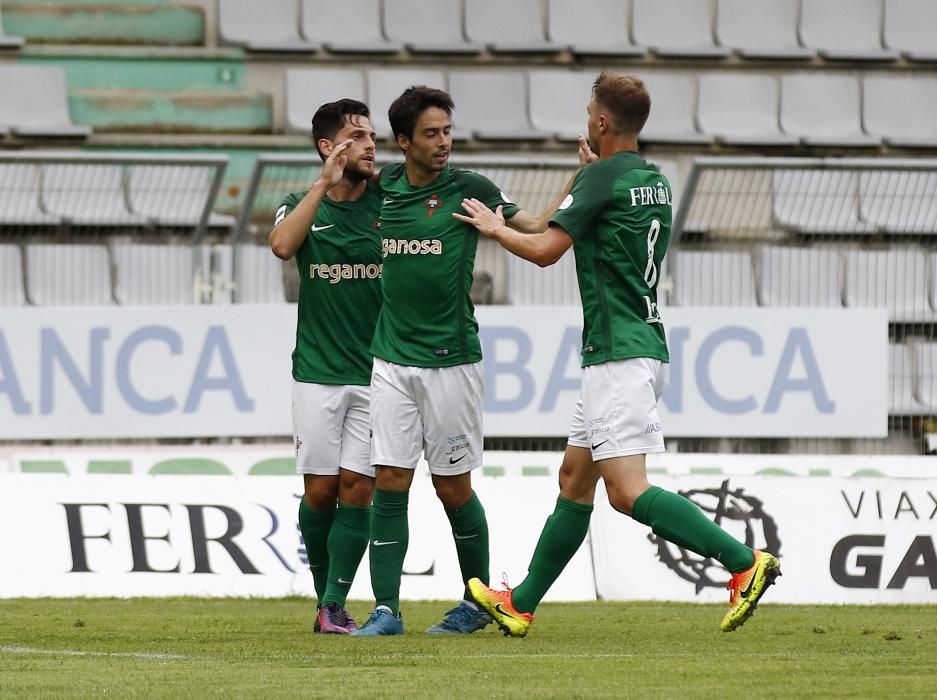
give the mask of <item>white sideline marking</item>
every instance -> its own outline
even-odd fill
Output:
[[[7,645],[0,645],[0,653],[70,656],[117,657],[123,657],[162,661],[173,660],[181,660],[191,658],[186,655],[162,653],[134,652],[113,652],[70,650],[55,650]]]

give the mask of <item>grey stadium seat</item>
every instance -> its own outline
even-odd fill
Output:
[[[696,125],[696,111],[697,89],[696,80],[690,75],[684,74],[656,72],[640,74],[650,94],[652,107],[648,120],[640,136],[641,142],[652,142],[686,144],[711,144],[714,137],[698,132]]]
[[[546,39],[540,0],[512,0],[508,3],[501,0],[465,0],[465,29],[467,38],[471,41],[486,44],[491,51],[497,53],[555,53],[561,51],[566,47],[554,44]]]
[[[343,0],[339,2],[332,0],[303,0],[301,8],[301,33],[304,38],[312,42],[321,44],[329,51],[335,53],[362,53],[381,54],[396,53],[402,49],[401,43],[388,41],[383,34],[381,27],[381,0]]]
[[[807,307],[838,308],[842,306],[843,265],[839,250],[828,247],[785,246],[763,245],[757,254],[758,286],[758,296],[762,306],[779,307]]]
[[[26,275],[28,298],[32,304],[43,306],[88,306],[113,304],[110,262],[107,249],[104,245],[88,244],[32,244],[26,246]]]
[[[241,46],[250,51],[285,52],[312,52],[318,50],[319,45],[300,36],[299,31],[299,0],[265,0],[262,7],[254,0],[218,0],[217,10],[218,30],[220,43]]]
[[[132,211],[159,225],[168,226],[194,227],[199,223],[210,195],[213,175],[213,169],[207,166],[163,165],[137,165],[128,167],[128,196]],[[234,217],[209,212],[208,227],[231,227],[235,222]]]
[[[529,77],[530,120],[535,129],[552,133],[559,139],[576,139],[578,134],[587,132],[587,108],[596,74],[590,72],[547,69],[530,70]]]
[[[26,302],[23,273],[23,266],[22,253],[20,247],[14,244],[0,244],[0,307],[19,306],[24,306]]]
[[[859,209],[858,176],[856,172],[833,170],[775,170],[772,179],[772,217],[776,226],[803,234],[870,234],[876,232],[876,227],[861,220]]]
[[[864,133],[860,116],[860,86],[857,78],[848,75],[795,73],[782,76],[781,82],[781,103],[780,120],[782,130],[788,134],[800,136],[805,144],[813,146],[878,146],[881,138]]]
[[[64,221],[80,225],[124,225],[139,226],[147,223],[146,217],[132,212],[128,209],[124,180],[124,171],[121,166],[78,163],[43,165],[43,199],[49,211],[60,216]]]
[[[707,134],[714,135],[720,142],[732,145],[792,145],[800,142],[798,137],[781,133],[779,122],[779,84],[774,76],[757,74],[714,73],[699,76],[699,102],[697,110],[697,119],[701,130]]]
[[[929,342],[914,342],[912,346],[914,382],[914,397],[922,407],[925,414],[932,415],[937,411],[937,343]]]
[[[424,85],[435,88],[446,89],[445,75],[441,70],[399,69],[370,69],[367,74],[368,102],[372,117],[372,123],[378,136],[384,138],[392,137],[391,129],[388,117],[388,109],[392,102],[406,89],[415,85]]]
[[[0,102],[0,127],[6,127],[16,135],[34,137],[86,137],[92,132],[91,127],[73,125],[68,111],[67,90],[64,68],[57,66],[48,66],[15,64],[11,65],[0,65],[0,92],[4,97]]]
[[[410,51],[416,53],[477,54],[485,50],[484,44],[467,41],[463,32],[462,0],[434,0],[430,3],[423,0],[384,0],[384,30],[389,38],[405,44]]]
[[[757,306],[751,256],[748,252],[734,251],[700,251],[680,250],[672,255],[669,265],[673,275],[673,290],[670,303],[681,306]]]
[[[900,56],[898,51],[884,48],[882,44],[882,0],[802,0],[801,7],[800,34],[804,46],[817,49],[820,55],[829,60],[872,61],[894,61]]]
[[[323,68],[295,68],[287,70],[285,79],[286,89],[286,131],[293,133],[311,134],[311,118],[322,104],[344,98],[366,101],[364,77],[359,69]]]
[[[815,55],[815,51],[800,45],[798,38],[799,0],[717,0],[716,21],[716,35],[719,45],[733,49],[742,57],[750,59],[809,59]]]
[[[46,211],[42,208],[40,169],[38,165],[15,163],[0,163],[0,225],[23,224],[53,224],[61,221],[61,217]]]
[[[267,245],[239,244],[234,247],[235,286],[234,290],[236,303],[282,303],[286,301],[283,279],[283,262],[274,256]]]
[[[863,123],[868,132],[882,137],[885,143],[891,146],[906,147],[937,148],[937,121],[934,117],[937,112],[937,77],[911,77],[891,75],[865,76],[863,87]]]
[[[928,258],[924,249],[910,246],[901,246],[882,250],[849,249],[846,253],[845,266],[844,306],[857,308],[870,307],[888,308],[890,322],[934,322],[937,317],[928,300]]]
[[[202,261],[202,248],[187,244],[154,244],[120,243],[112,246],[115,268],[114,296],[119,304],[128,305],[157,304],[191,304],[199,300],[202,286],[206,279],[206,271]]]
[[[903,342],[895,343],[889,342],[888,347],[889,379],[889,404],[888,411],[889,415],[920,415],[924,413],[923,407],[915,397],[916,384],[914,372],[913,352],[913,343]]]
[[[714,44],[712,6],[710,0],[632,0],[632,38],[634,44],[649,47],[657,56],[670,57],[722,58],[731,54],[730,49]]]
[[[574,54],[581,55],[632,57],[642,56],[647,49],[631,44],[629,28],[631,0],[548,0],[548,36],[554,44],[568,46]]]
[[[899,234],[937,235],[937,173],[919,170],[890,170],[861,171],[859,178],[860,217],[872,225],[888,233]]]
[[[536,130],[531,126],[527,113],[528,100],[526,78],[520,71],[502,71],[452,70],[448,72],[449,90],[456,105],[454,117],[460,130],[469,130],[477,138],[484,140],[524,140],[549,138],[549,133]],[[497,110],[491,107],[497,104]]]
[[[914,61],[933,62],[937,61],[937,47],[933,38],[937,35],[937,4],[931,0],[885,0],[883,34],[885,43],[889,48],[901,51],[907,60]]]

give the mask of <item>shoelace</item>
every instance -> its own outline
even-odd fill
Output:
[[[505,591],[510,592],[512,589],[509,583],[507,572],[503,571],[502,574],[502,579],[501,583],[502,587]]]

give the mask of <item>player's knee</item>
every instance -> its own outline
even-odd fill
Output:
[[[339,492],[339,498],[342,502],[352,506],[364,508],[370,505],[373,496],[374,486],[374,479],[357,473],[350,472],[345,475],[340,485]]]
[[[466,483],[460,480],[444,479],[435,479],[434,484],[437,496],[446,510],[455,510],[461,507],[471,498],[472,490],[470,482]]]
[[[330,509],[335,507],[336,500],[338,496],[337,483],[334,488],[329,484],[320,484],[313,488],[307,488],[304,493],[304,499],[309,507],[318,512],[325,512]]]
[[[606,482],[606,488],[610,504],[615,510],[626,515],[631,516],[636,496],[627,489],[615,484],[610,484]]]

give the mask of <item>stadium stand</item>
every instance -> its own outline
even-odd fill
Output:
[[[26,244],[25,250],[27,299],[34,306],[89,306],[112,305],[114,301],[112,293],[111,265],[107,247],[99,244],[75,243],[62,244],[48,243]]]
[[[651,142],[673,144],[700,145],[712,143],[714,136],[701,133],[697,130],[696,117],[697,87],[694,77],[672,73],[654,72],[646,72],[642,76],[653,98],[654,109],[646,124],[641,136],[643,142]]]
[[[871,134],[881,137],[888,146],[910,148],[937,148],[937,121],[931,117],[937,112],[937,80],[933,77],[912,77],[887,74],[877,74],[864,76],[862,90],[864,127]]]
[[[798,143],[798,136],[781,133],[778,116],[780,88],[777,79],[772,76],[731,73],[711,73],[700,76],[697,117],[700,130],[704,133],[713,135],[721,143],[736,146],[791,146]]]
[[[285,75],[286,119],[286,128],[288,132],[310,135],[312,116],[319,105],[345,97],[352,99],[365,100],[365,86],[363,73],[356,69],[334,68],[293,68],[287,70]]]
[[[716,45],[714,39],[712,10],[710,0],[632,0],[632,38],[635,45],[648,47],[656,56],[667,58],[725,58],[732,52],[729,48]]]
[[[881,170],[860,172],[858,194],[860,218],[886,234],[910,234],[920,236],[929,236],[937,232],[937,172]]]
[[[848,235],[853,234],[870,234],[875,231],[875,227],[860,219],[858,189],[859,178],[857,173],[845,171],[801,170],[777,170],[773,177],[773,218],[776,225],[784,229],[802,234]]]
[[[928,260],[926,251],[916,246],[900,246],[879,250],[849,248],[845,254],[844,306],[857,308],[876,307],[888,308],[890,321],[905,323],[937,321],[937,315],[928,302]]]
[[[630,0],[582,0],[574,3],[567,0],[548,0],[547,15],[548,38],[555,44],[567,46],[576,56],[639,57],[647,53],[645,48],[632,45],[629,32],[630,16]]]
[[[732,48],[742,59],[755,59],[803,60],[812,58],[817,54],[813,49],[801,46],[798,38],[799,0],[717,0],[715,35],[720,46]]]
[[[262,12],[258,12],[258,5],[252,0],[218,0],[218,30],[221,43],[244,47],[249,51],[306,52],[315,52],[321,47],[299,34],[299,9],[298,0],[267,0]]]
[[[61,217],[44,210],[41,205],[40,188],[40,169],[36,164],[2,163],[0,167],[0,226],[47,224],[53,224],[61,221]]]
[[[757,306],[751,254],[747,251],[679,250],[670,258],[670,267],[673,272],[674,291],[671,297],[671,304],[683,306]]]
[[[306,40],[320,44],[330,53],[341,54],[349,53],[366,54],[395,54],[403,48],[401,44],[387,40],[382,32],[381,11],[383,4],[380,0],[344,0],[340,4],[330,0],[303,0],[301,8],[301,34]],[[355,17],[353,22],[348,22],[348,17]]]
[[[900,55],[897,50],[884,48],[882,44],[882,0],[801,0],[800,36],[806,46],[816,49],[824,59],[836,61],[895,61]]]
[[[529,115],[532,126],[539,131],[552,133],[556,139],[568,140],[574,139],[585,129],[585,108],[594,78],[590,73],[548,69],[529,71]],[[557,101],[555,95],[564,95],[566,99]]]
[[[0,307],[13,307],[24,306],[26,302],[23,275],[23,264],[21,248],[17,245],[8,243],[0,243]]]
[[[841,251],[833,247],[803,246],[782,246],[770,245],[760,245],[757,252],[756,265],[759,304],[763,306],[792,307],[838,307],[842,305],[843,267]]]
[[[207,249],[189,244],[149,244],[131,241],[113,244],[112,249],[115,271],[114,296],[117,303],[123,305],[169,304],[189,304],[201,300],[202,283],[207,279]]]
[[[922,415],[926,412],[914,395],[919,390],[915,386],[911,346],[907,343],[898,343],[890,342],[888,346],[889,374],[889,414],[895,416],[907,416]]]
[[[7,35],[4,31],[3,25],[2,8],[0,8],[0,50],[5,49],[19,49],[25,44],[24,37]]]
[[[934,45],[933,38],[937,33],[937,6],[929,0],[885,0],[884,6],[883,31],[884,42],[887,47],[900,51],[907,60],[914,62],[937,62],[937,49]]]
[[[546,139],[550,134],[533,128],[527,116],[527,87],[525,75],[519,71],[485,71],[453,70],[448,73],[449,91],[458,107],[457,120],[459,129],[469,131],[474,138],[482,140],[512,140],[516,141]],[[490,109],[493,102],[499,106],[497,110]]]
[[[466,37],[471,41],[487,45],[488,49],[494,53],[531,54],[548,54],[560,52],[567,47],[550,42],[545,35],[544,22],[540,0],[513,0],[507,3],[500,0],[464,0],[465,24]]]
[[[814,74],[796,73],[782,76],[780,120],[782,131],[800,136],[804,144],[811,146],[878,146],[881,138],[864,133],[861,118],[860,83],[856,77],[836,74]]]
[[[383,22],[384,32],[389,39],[404,45],[410,51],[416,54],[428,53],[439,54],[478,54],[485,49],[484,43],[468,42],[463,32],[462,9],[460,0],[440,0],[430,3],[426,3],[419,0],[396,0],[392,3],[384,2]]]
[[[446,87],[445,74],[441,70],[421,69],[372,68],[367,71],[367,95],[372,118],[372,125],[380,138],[390,139],[392,134],[387,114],[390,104],[408,87],[415,85],[430,85]]]
[[[0,128],[4,128],[18,136],[29,137],[86,137],[93,131],[87,126],[73,124],[68,111],[65,71],[61,67],[21,65],[0,65],[0,91],[4,96],[4,100],[0,101]]]

